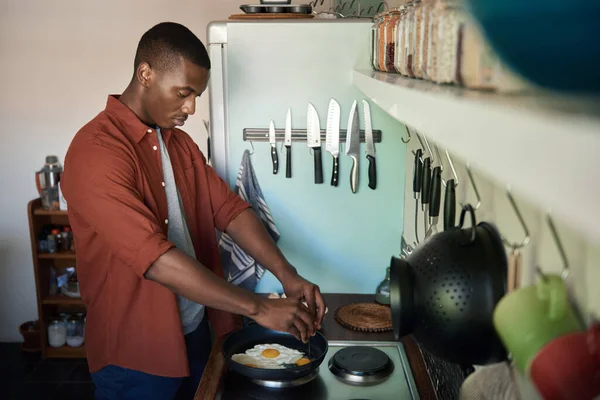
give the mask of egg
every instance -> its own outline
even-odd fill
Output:
[[[232,360],[241,364],[258,368],[273,369],[280,369],[285,368],[285,365],[303,365],[311,361],[310,360],[302,361],[304,364],[297,364],[303,359],[303,353],[297,350],[278,344],[259,344],[248,350],[244,353],[232,355]]]

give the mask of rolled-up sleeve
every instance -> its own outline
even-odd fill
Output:
[[[153,262],[175,244],[168,241],[156,217],[145,204],[141,193],[136,184],[136,177],[139,172],[134,161],[126,150],[110,143],[89,140],[73,143],[65,159],[65,171],[61,180],[61,184],[70,212],[75,212],[95,233],[102,241],[105,248],[142,277]]]
[[[197,157],[195,161],[203,164],[210,192],[210,199],[216,228],[221,231],[225,231],[230,222],[243,211],[251,206],[246,202],[237,194],[232,191],[228,185],[216,172],[212,167],[207,164],[205,159],[198,148]]]

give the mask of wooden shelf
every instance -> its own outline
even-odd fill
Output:
[[[445,85],[404,77],[400,75],[369,70],[354,70],[352,83],[368,98],[395,119],[425,135],[431,140],[465,161],[470,161],[473,167],[503,185],[508,185],[531,201],[551,210],[573,229],[589,235],[591,241],[600,241],[600,181],[597,174],[600,169],[600,158],[597,154],[600,147],[600,103],[598,99],[554,95],[544,92],[511,95],[471,90],[455,86]],[[397,134],[405,135],[404,131]]]
[[[54,211],[50,210],[46,210],[39,208],[33,211],[34,216],[35,215],[44,216],[68,216],[67,211],[63,210],[58,210]]]
[[[64,346],[59,348],[55,348],[48,346],[46,348],[46,357],[51,358],[86,358],[86,352],[85,345],[78,347],[72,348],[74,347]]]
[[[81,298],[73,298],[63,295],[57,295],[55,296],[47,296],[42,300],[42,304],[47,305],[72,305],[83,306],[83,302]]]
[[[38,258],[43,259],[70,259],[75,260],[76,258],[76,253],[74,252],[59,252],[55,253],[40,253],[38,254]]]

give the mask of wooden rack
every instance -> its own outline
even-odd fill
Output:
[[[38,240],[44,226],[48,224],[57,225],[70,225],[66,211],[49,211],[42,209],[40,198],[28,202],[28,213],[34,272],[37,297],[37,303],[41,334],[41,345],[42,357],[57,358],[86,358],[85,345],[73,348],[66,345],[59,348],[54,348],[48,345],[47,334],[47,329],[50,318],[60,312],[86,312],[81,298],[72,298],[61,294],[49,295],[50,269],[52,267],[58,270],[68,267],[75,266],[75,252],[42,253],[38,252]]]

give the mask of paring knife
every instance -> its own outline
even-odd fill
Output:
[[[321,146],[321,137],[319,117],[317,112],[313,105],[309,103],[307,117],[307,146],[313,149],[314,157],[314,180],[317,185],[323,183],[322,163]]]
[[[338,186],[339,168],[339,136],[340,114],[340,107],[337,101],[331,98],[329,105],[326,132],[326,150],[332,154],[333,158],[333,168],[332,172],[331,185],[336,187]]]
[[[366,157],[369,162],[368,173],[369,181],[368,185],[372,190],[376,189],[377,183],[376,163],[375,154],[375,149],[372,130],[370,108],[369,103],[365,100],[363,100],[364,118],[365,129],[366,147]]]
[[[291,169],[291,109],[288,109],[285,122],[285,127],[284,144],[286,148],[286,178],[291,178],[292,174]]]
[[[353,162],[350,178],[351,189],[353,193],[357,193],[358,183],[359,160],[360,142],[359,119],[358,114],[357,103],[355,99],[352,105],[349,117],[346,141],[346,154],[352,158]]]
[[[271,155],[273,166],[273,174],[277,174],[278,170],[278,156],[277,152],[276,143],[275,130],[274,123],[271,119],[270,123],[269,132],[269,140],[271,147]]]

